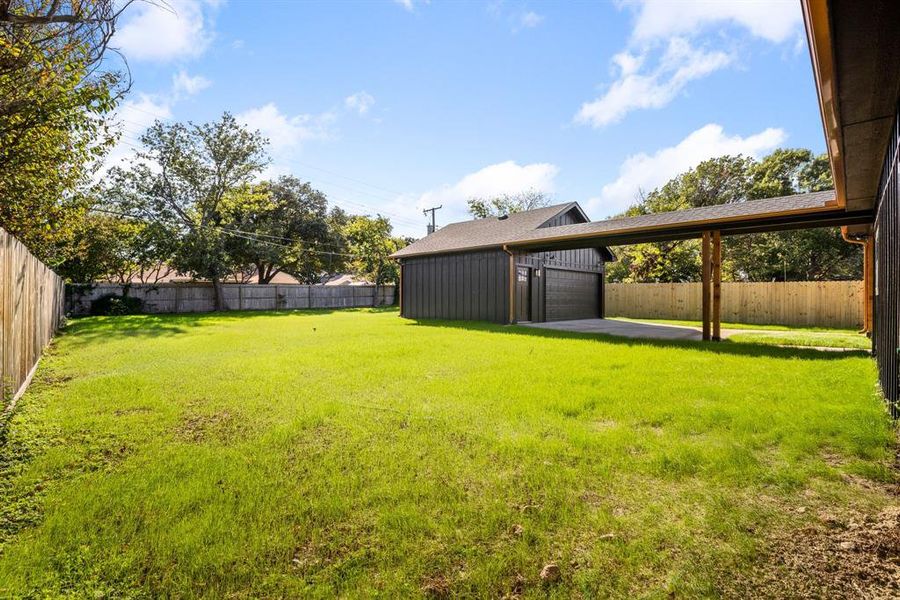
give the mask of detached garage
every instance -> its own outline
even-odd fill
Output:
[[[400,303],[402,316],[409,318],[424,318],[491,321],[500,323],[535,322],[603,317],[604,264],[615,259],[606,247],[593,247],[546,251],[517,251],[508,245],[536,230],[590,222],[577,203],[567,203],[508,215],[450,224],[392,255],[401,265]]]

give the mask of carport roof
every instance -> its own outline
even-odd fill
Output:
[[[850,213],[836,204],[834,190],[823,191],[701,207],[669,212],[655,213],[535,230],[506,241],[511,247],[532,247],[554,242],[553,247],[561,247],[556,242],[567,242],[611,245],[635,243],[657,239],[680,239],[697,236],[704,230],[719,230],[724,234],[747,233],[804,226],[815,226],[821,220],[823,225],[844,224],[855,219],[871,220],[869,213],[863,216]],[[841,223],[831,223],[837,219]]]
[[[726,235],[807,227],[844,225],[871,221],[871,210],[849,211],[837,205],[834,190],[824,191],[718,205],[553,227],[539,227],[547,220],[577,204],[559,205],[512,215],[503,221],[493,218],[452,224],[394,254],[396,258],[501,247],[537,250],[608,246],[662,240],[684,239],[699,236],[703,231],[718,230]]]

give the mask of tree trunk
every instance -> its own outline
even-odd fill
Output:
[[[222,311],[226,310],[222,285],[221,281],[218,277],[214,277],[212,280],[214,290],[215,308],[216,311]]]
[[[373,307],[377,307],[380,306],[379,293],[379,288],[382,275],[382,268],[379,266],[378,270],[377,268],[374,284],[374,290]]]

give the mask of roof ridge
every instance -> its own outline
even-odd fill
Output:
[[[509,213],[504,216],[510,217],[526,215],[545,210],[577,204],[577,202],[571,201],[550,205]],[[465,220],[450,222],[438,229],[445,229],[451,226],[463,224],[475,223],[493,220],[498,220],[502,215],[491,215],[484,217],[477,217]]]

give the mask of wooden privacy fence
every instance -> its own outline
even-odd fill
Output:
[[[721,318],[723,322],[852,328],[862,327],[864,312],[864,289],[862,281],[828,281],[824,282],[723,282],[721,288]],[[609,283],[605,285],[606,315],[612,317],[701,320],[701,283]]]
[[[288,284],[223,284],[223,292],[226,305],[229,310],[287,310],[291,309],[368,307],[394,304],[394,286],[379,286],[377,296],[374,285],[351,286],[335,286]],[[209,312],[215,309],[214,289],[210,283],[190,283],[186,284],[134,284],[129,286],[128,295],[143,301],[143,312],[152,314]],[[109,294],[123,295],[124,286],[117,284],[76,284],[67,286],[66,299],[66,312],[73,315],[85,315],[90,313],[91,302]]]
[[[24,391],[43,350],[61,323],[63,315],[64,295],[64,285],[62,279],[31,254],[26,247],[4,230],[0,228],[0,412],[9,405]]]

